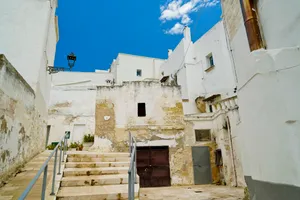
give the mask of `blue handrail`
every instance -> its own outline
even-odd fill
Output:
[[[128,172],[128,199],[130,200],[134,200],[135,198],[135,183],[137,183],[136,176],[137,172],[136,165],[136,141],[134,137],[132,136],[130,132],[129,133],[129,144],[130,160],[130,164]]]
[[[60,145],[61,149],[60,147],[59,166],[59,170],[58,175],[62,174],[61,173],[61,162],[64,162],[64,156],[66,155],[67,139],[65,134],[64,136],[57,145],[44,163],[39,170],[36,175],[31,181],[27,187],[24,191],[19,198],[19,200],[24,200],[27,196],[31,190],[42,173],[44,173],[43,176],[43,182],[41,194],[41,200],[44,200],[45,198],[45,193],[46,189],[47,179],[48,166],[49,162],[55,153],[55,159],[53,169],[52,189],[50,195],[55,195],[54,191],[55,183],[56,170],[57,156],[57,152]],[[61,151],[64,149],[64,152]]]

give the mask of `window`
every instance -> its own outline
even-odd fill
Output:
[[[221,149],[217,149],[215,152],[215,162],[216,166],[222,166],[223,164],[222,152]]]
[[[142,70],[141,69],[137,69],[136,74],[136,76],[141,77],[142,75]]]
[[[197,142],[204,141],[211,141],[211,137],[210,130],[206,129],[208,130],[202,129],[204,130],[195,130],[195,134],[196,140]]]
[[[211,52],[206,58],[207,60],[207,69],[204,71],[209,71],[215,66],[213,56]]]
[[[145,103],[138,103],[138,117],[145,117],[146,115],[146,107]]]
[[[209,105],[209,110],[211,114],[213,111],[213,106],[211,105]]]

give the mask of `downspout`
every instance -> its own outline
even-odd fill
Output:
[[[251,52],[258,49],[264,48],[262,37],[259,26],[256,11],[255,13],[255,8],[254,4],[255,0],[240,0],[240,2],[242,10],[243,15],[244,23],[246,29],[248,40],[249,45],[250,49]]]
[[[230,141],[231,151],[233,166],[234,175],[235,179],[235,187],[239,186],[238,185],[237,180],[237,174],[236,170],[235,159],[233,147],[232,136],[231,131],[231,127],[228,116],[225,116],[228,128],[229,137]]]
[[[46,67],[48,67],[48,61],[47,54],[47,50],[49,35],[50,30],[51,18],[53,10],[52,0],[48,0],[50,5],[50,9],[48,19],[47,30],[46,35],[46,39],[44,49],[44,56],[46,57],[47,65]]]

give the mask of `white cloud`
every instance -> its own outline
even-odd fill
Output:
[[[184,15],[181,20],[181,23],[187,25],[191,23],[192,23],[192,22],[191,18],[187,15]]]
[[[180,23],[176,23],[170,30],[165,31],[166,34],[170,34],[173,35],[178,34],[182,34],[185,27],[185,26]]]
[[[168,31],[166,32],[171,32],[171,31],[175,26],[179,27],[179,25],[177,24],[184,25],[182,24],[187,25],[191,23],[192,23],[192,21],[188,14],[190,14],[197,11],[201,8],[206,7],[212,7],[217,5],[220,1],[221,0],[168,0],[165,4],[160,6],[161,16],[158,18],[163,22],[174,20],[181,20],[181,24],[177,22],[174,27]]]

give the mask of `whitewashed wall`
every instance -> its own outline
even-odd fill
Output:
[[[170,80],[177,73],[177,81],[182,89],[182,99],[188,100],[188,102],[183,102],[185,114],[192,114],[198,112],[195,102],[195,99],[200,96],[207,96],[211,94],[220,94],[233,93],[236,84],[235,83],[234,71],[232,65],[229,52],[224,28],[223,21],[220,21],[199,39],[194,43],[192,42],[189,28],[186,28],[184,32],[184,37],[169,57],[167,61],[162,65],[161,70],[165,76],[170,76]],[[207,57],[209,54],[213,55],[215,67],[211,71],[205,72],[208,65]]]
[[[35,92],[35,99],[34,97],[35,108],[43,120],[43,128],[41,133],[44,137],[46,133],[47,113],[50,94],[50,76],[46,70],[48,66],[53,66],[56,48],[56,44],[58,40],[58,25],[55,16],[55,12],[57,5],[57,0],[45,1],[39,1],[35,0],[23,1],[22,0],[10,1],[5,0],[0,7],[0,53],[3,53],[16,69],[24,78],[29,84]]]
[[[151,80],[155,79],[159,79],[159,69],[162,64],[165,61],[161,59],[147,57],[132,55],[120,53],[116,59],[116,60],[112,65],[112,71],[115,73],[116,83],[120,84],[124,81],[141,81],[149,79]],[[142,76],[137,76],[137,74],[136,73],[138,69],[142,70]]]
[[[266,42],[267,48],[272,49],[276,48],[293,47],[299,45],[299,35],[300,29],[299,16],[300,12],[299,10],[300,2],[296,0],[290,0],[286,1],[276,0],[271,1],[267,0],[259,0],[257,5],[258,9],[259,19],[262,29],[264,38]]]
[[[70,142],[82,142],[83,136],[87,134],[94,134],[95,130],[95,117],[96,95],[96,85],[110,85],[105,80],[112,80],[112,74],[105,72],[101,72],[61,72],[52,75],[52,79],[51,98],[49,108],[49,116],[48,125],[50,125],[50,132],[48,144],[59,141],[66,131],[71,131]],[[76,130],[76,126],[83,126],[78,133]],[[76,132],[75,136],[74,130]]]
[[[112,82],[113,76],[111,73],[107,72],[77,72],[73,71],[75,72],[60,72],[56,74],[53,74],[51,78],[52,80],[52,85],[55,86],[82,86],[92,86],[103,85],[107,85],[106,79],[107,80],[111,80]]]
[[[239,133],[241,137],[240,143],[242,156],[243,168],[245,175],[256,181],[273,184],[273,188],[277,187],[275,191],[262,190],[266,192],[266,195],[276,194],[277,198],[281,199],[286,197],[286,193],[280,186],[289,187],[300,186],[299,153],[300,140],[299,135],[300,125],[299,121],[300,117],[300,110],[298,104],[300,100],[299,90],[300,84],[300,51],[299,47],[300,43],[299,37],[300,33],[299,23],[300,9],[300,2],[296,0],[283,1],[277,0],[274,1],[258,0],[258,11],[265,41],[267,45],[267,49],[250,52],[246,32],[241,18],[236,20],[229,20],[231,13],[236,16],[241,16],[239,4],[233,6],[230,2],[223,1],[223,9],[232,49],[238,78],[238,92],[241,122],[238,126]],[[254,189],[252,195],[263,195],[263,193]],[[249,180],[249,187],[254,187],[253,182]],[[295,192],[291,189],[289,193]]]
[[[40,152],[44,150],[45,146],[45,135],[42,133],[45,122],[39,111],[35,108],[35,94],[33,90],[23,78],[9,62],[4,55],[0,55],[0,145],[0,182],[4,181],[27,161]]]

